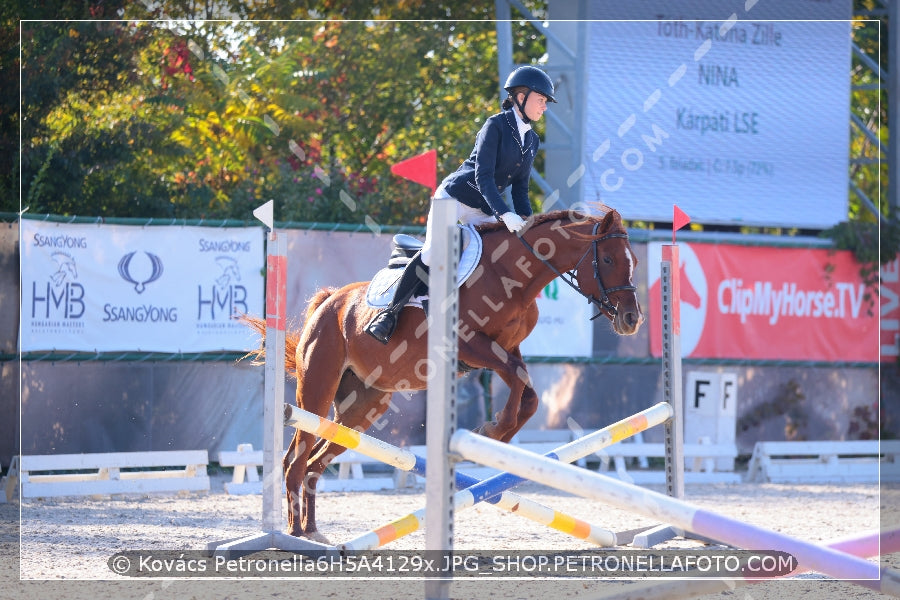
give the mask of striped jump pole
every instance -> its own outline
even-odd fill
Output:
[[[571,463],[642,431],[664,423],[673,416],[673,408],[666,402],[662,402],[630,417],[564,445],[545,455],[564,463]],[[461,511],[483,500],[512,511],[518,497],[506,491],[524,482],[524,478],[508,473],[501,473],[481,481],[460,487],[454,498],[454,511]],[[372,550],[419,529],[424,522],[425,509],[421,509],[341,545],[342,549],[357,551]],[[605,547],[617,546],[616,534],[597,528],[591,529],[589,524],[545,508],[529,518],[558,530]],[[521,514],[524,506],[520,504],[514,511]]]
[[[408,450],[397,447],[289,404],[284,404],[285,424],[329,440],[394,467],[426,477],[426,460]],[[505,510],[601,546],[616,545],[614,533],[545,506],[539,503],[509,492],[491,502]],[[369,533],[364,536],[366,547],[357,547],[352,544],[341,546],[346,550],[374,549],[420,529],[425,523],[424,508],[420,513],[415,513]],[[467,488],[480,483],[479,479],[457,472],[455,481],[458,488]],[[495,490],[494,495],[498,494],[500,490]]]
[[[752,578],[722,579],[711,578],[686,581],[673,581],[631,584],[622,590],[581,597],[581,600],[687,600],[698,597],[732,591],[747,584],[756,584],[774,580]],[[900,529],[883,532],[868,532],[825,542],[824,546],[862,558],[870,558],[880,555],[885,555],[900,551]],[[802,566],[793,575],[804,570]]]
[[[588,471],[459,429],[451,437],[449,450],[465,459],[519,475],[533,481],[585,497],[610,503],[620,508],[670,523],[687,531],[721,541],[737,548],[780,551],[790,554],[805,568],[842,580],[858,580],[858,584],[880,592],[900,597],[900,575],[895,571],[840,551],[797,539],[693,506],[684,501],[649,490],[600,474]]]

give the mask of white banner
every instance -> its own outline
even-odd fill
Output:
[[[97,351],[174,352],[241,351],[254,347],[256,336],[230,317],[238,312],[262,316],[264,304],[264,234],[262,228],[220,228],[181,226],[136,226],[93,224],[64,224],[25,220],[21,223],[22,299],[21,351]]]
[[[591,357],[593,350],[593,325],[590,319],[593,315],[592,306],[578,293],[557,278],[544,288],[537,300],[539,315],[538,323],[533,331],[520,345],[520,351],[524,356],[535,357]]]
[[[827,228],[847,218],[851,33],[849,0],[822,2],[799,0],[748,5],[742,1],[696,0],[674,4],[667,0],[648,0],[637,3],[592,3],[592,19],[647,19],[643,21],[597,21],[590,23],[586,123],[583,153],[588,167],[583,198],[618,205],[632,219],[671,222],[673,202],[699,223]],[[834,20],[786,20],[785,14],[797,19],[838,19]]]

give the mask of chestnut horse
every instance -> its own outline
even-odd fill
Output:
[[[610,321],[617,335],[632,335],[638,330],[643,319],[632,278],[637,261],[618,213],[610,209],[602,217],[562,210],[535,216],[519,240],[500,223],[481,226],[483,250],[479,265],[459,290],[458,359],[463,367],[493,370],[511,390],[505,405],[479,432],[494,439],[508,442],[535,412],[540,399],[531,384],[519,346],[536,325],[538,317],[536,298],[553,279],[560,276],[600,310]],[[385,346],[363,330],[377,312],[366,303],[367,282],[358,282],[339,288],[320,289],[309,301],[303,329],[287,333],[287,371],[297,373],[297,406],[324,417],[334,405],[334,421],[363,432],[388,410],[392,392],[427,388],[427,322],[425,312],[417,307],[404,307],[395,334]],[[315,518],[316,483],[330,461],[346,448],[297,429],[283,460],[287,494],[289,534],[328,543],[317,530]],[[265,321],[248,317],[244,320],[264,336]],[[259,360],[263,351],[254,353]]]

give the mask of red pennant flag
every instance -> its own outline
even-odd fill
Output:
[[[391,173],[420,184],[430,188],[432,197],[436,190],[436,170],[437,166],[436,155],[436,150],[431,150],[427,152],[402,161],[391,166]]]
[[[672,243],[675,244],[675,232],[688,224],[691,220],[689,216],[681,210],[678,206],[673,204],[673,218]]]

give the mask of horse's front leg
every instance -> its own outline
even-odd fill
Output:
[[[523,384],[517,402],[512,402],[513,396],[516,392],[510,386],[510,397],[502,410],[495,414],[496,421],[503,424],[503,433],[497,439],[504,442],[509,442],[514,436],[536,412],[539,404],[539,398],[532,385],[531,379],[525,367],[525,363],[517,346],[509,355],[516,358],[509,363],[516,364],[515,379]]]
[[[514,353],[522,365],[522,374],[524,377],[525,383],[516,417],[516,423],[512,431],[508,431],[501,440],[507,443],[516,434],[537,411],[539,404],[539,397],[533,386],[529,375],[525,369],[525,363],[517,346],[510,354]]]
[[[470,339],[465,348],[460,348],[460,359],[471,366],[486,368],[495,372],[511,390],[505,406],[494,415],[494,419],[477,428],[475,432],[507,443],[534,413],[538,405],[538,397],[532,387],[525,363],[517,347],[512,351],[504,351],[492,339],[481,333],[477,333]]]

